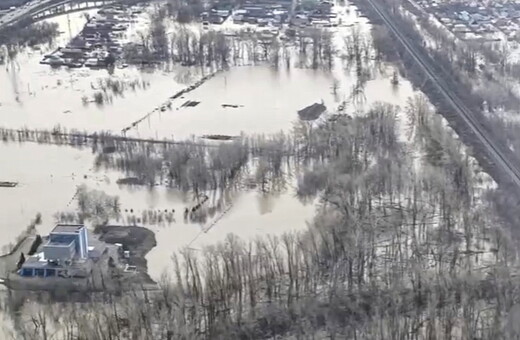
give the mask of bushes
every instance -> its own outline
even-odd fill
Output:
[[[5,28],[0,31],[0,45],[6,45],[9,47],[17,46],[18,45],[31,47],[40,44],[51,43],[58,34],[58,24],[54,23],[43,22],[32,24],[27,26],[23,23]]]
[[[518,281],[511,275],[518,265],[513,248],[504,231],[497,227],[496,211],[473,196],[477,187],[460,144],[438,121],[425,104],[424,98],[417,97],[406,108],[413,139],[406,144],[397,138],[396,106],[375,104],[366,115],[340,116],[287,136],[255,137],[213,148],[191,145],[159,146],[121,144],[110,157],[107,164],[154,178],[163,165],[175,185],[190,190],[202,190],[208,186],[228,182],[240,174],[252,159],[262,159],[261,179],[284,175],[280,163],[290,160],[304,173],[298,191],[308,198],[320,198],[316,216],[305,232],[245,241],[230,234],[225,241],[196,252],[188,248],[173,256],[173,279],[163,281],[155,294],[127,293],[120,299],[104,295],[110,303],[64,304],[55,318],[55,327],[62,335],[74,328],[77,337],[90,339],[125,338],[161,339],[166,334],[188,339],[262,339],[292,335],[311,338],[366,339],[416,338],[428,332],[446,338],[455,337],[459,329],[452,324],[454,319],[460,320],[475,339],[508,338],[497,319],[507,315],[509,306],[502,302],[520,300]],[[100,208],[113,205],[103,194],[93,193],[95,204],[80,204],[81,210],[93,216],[107,216]],[[443,162],[411,157],[406,146],[412,146],[420,155],[430,148],[433,142]],[[163,219],[162,214],[146,211],[142,219]],[[28,334],[37,334],[31,322],[21,322]],[[52,307],[45,306],[44,315],[52,313]]]
[[[38,249],[38,248],[42,243],[42,238],[38,233],[35,238],[27,254],[30,256],[35,254]]]

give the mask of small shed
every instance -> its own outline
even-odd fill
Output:
[[[302,120],[308,121],[315,120],[320,117],[321,114],[326,111],[326,106],[322,103],[315,103],[313,104],[308,106],[298,111],[299,118]]]

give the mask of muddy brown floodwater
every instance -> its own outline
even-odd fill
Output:
[[[173,223],[156,225],[144,225],[156,233],[157,245],[147,256],[150,276],[155,279],[159,278],[163,271],[169,267],[171,254],[187,245],[198,249],[202,246],[222,239],[231,232],[247,239],[252,238],[256,235],[277,234],[293,230],[303,230],[314,213],[314,205],[310,203],[303,203],[296,197],[294,188],[290,186],[284,191],[276,195],[261,194],[255,190],[244,192],[233,192],[229,210],[220,218],[218,214],[202,225],[184,220],[182,213],[186,207],[192,205],[192,197],[176,190],[163,187],[148,188],[119,185],[115,182],[123,175],[114,171],[96,172],[93,168],[94,156],[89,149],[76,149],[64,146],[44,145],[33,143],[15,144],[0,144],[0,176],[7,180],[19,182],[18,186],[11,188],[0,188],[0,201],[2,205],[2,221],[0,225],[1,240],[3,245],[13,242],[16,237],[37,213],[42,213],[43,224],[37,227],[41,234],[47,234],[54,226],[56,212],[72,211],[76,210],[76,202],[71,200],[78,185],[86,184],[90,189],[102,190],[110,195],[120,196],[123,217],[142,216],[143,211],[153,210],[158,211],[175,210]],[[201,232],[202,227],[211,225],[218,217],[218,221],[207,233]],[[123,220],[115,223],[127,223]]]
[[[2,87],[0,94],[0,120],[2,125],[14,128],[29,126],[33,128],[51,128],[59,124],[64,127],[91,131],[110,130],[119,133],[124,126],[138,119],[188,83],[200,77],[199,71],[189,69],[175,68],[164,70],[141,70],[134,67],[123,69],[115,69],[114,74],[110,75],[107,70],[92,70],[87,68],[69,69],[65,67],[57,68],[39,64],[43,56],[59,46],[64,46],[71,35],[76,35],[81,29],[85,21],[83,13],[70,14],[71,32],[70,35],[67,16],[58,17],[51,20],[58,23],[63,33],[52,46],[42,46],[41,51],[27,51],[19,54],[16,60],[0,67],[0,83]],[[129,89],[120,96],[112,96],[112,102],[101,106],[94,103],[83,104],[83,96],[92,101],[94,93],[99,90],[99,82],[108,79],[150,84],[146,89],[138,88],[134,91]],[[130,31],[141,29],[139,22],[130,26]],[[90,14],[96,13],[89,10]]]
[[[235,67],[228,71],[220,73],[199,88],[185,95],[183,99],[175,101],[171,110],[156,113],[126,134],[144,138],[156,136],[183,139],[193,135],[198,136],[209,134],[238,135],[243,132],[249,134],[276,133],[282,131],[289,132],[298,118],[297,111],[313,103],[322,101],[330,110],[334,110],[348,96],[348,92],[354,84],[347,76],[341,79],[340,95],[334,96],[331,89],[333,82],[331,75],[321,71],[305,69],[281,69],[275,70],[267,66]],[[413,91],[408,83],[404,82],[399,88],[395,89],[386,77],[382,76],[367,82],[365,91],[366,99],[364,105],[368,106],[376,101],[384,101],[401,105]],[[201,101],[196,107],[180,107],[187,101]],[[223,104],[237,105],[239,107],[222,107]]]
[[[181,89],[201,78],[203,74],[198,68],[169,67],[154,70],[131,67],[115,70],[112,76],[105,70],[54,68],[38,64],[42,56],[59,46],[64,46],[69,37],[78,33],[85,21],[85,15],[82,12],[50,19],[60,25],[61,34],[53,46],[42,47],[41,51],[22,53],[13,61],[0,68],[0,120],[3,126],[14,128],[25,127],[50,129],[58,125],[92,132],[106,130],[116,133],[148,114]],[[210,134],[237,135],[241,133],[271,133],[290,130],[297,118],[296,111],[313,103],[323,101],[329,109],[334,109],[344,100],[352,102],[351,92],[355,82],[354,70],[345,71],[344,66],[337,57],[336,66],[330,71],[303,69],[295,67],[274,69],[266,66],[246,67],[236,67],[219,74],[197,89],[174,101],[170,110],[156,112],[129,132],[132,136],[182,139],[193,135],[198,136]],[[408,82],[402,81],[397,89],[390,84],[391,69],[383,67],[366,85],[364,93],[364,106],[380,99],[401,105],[412,92]],[[125,91],[122,96],[112,96],[111,102],[101,105],[83,103],[84,96],[90,101],[99,89],[99,82],[108,79],[149,84],[146,88]],[[338,41],[356,27],[365,32],[368,26],[365,18],[359,18],[352,6],[344,21],[349,27],[337,28]],[[129,29],[129,37],[145,29],[146,16],[142,15]],[[200,102],[196,107],[181,107],[188,100]],[[333,94],[332,87],[334,82],[338,83],[337,94]],[[239,105],[237,107],[222,107],[223,104]],[[91,15],[96,11],[87,11]]]
[[[276,195],[266,195],[254,190],[233,193],[232,205],[224,216],[207,232],[200,231],[215,221],[210,219],[204,226],[183,221],[182,212],[192,198],[177,191],[163,187],[152,188],[118,186],[115,181],[125,175],[112,171],[93,171],[94,156],[89,149],[82,150],[61,146],[10,143],[0,145],[0,181],[20,182],[16,188],[0,188],[0,201],[2,213],[0,246],[11,243],[39,211],[44,221],[38,231],[45,234],[53,228],[55,212],[74,210],[76,202],[71,201],[78,185],[84,184],[120,197],[124,215],[131,211],[138,217],[145,210],[175,210],[175,221],[169,224],[145,225],[156,233],[157,245],[147,256],[151,278],[158,279],[163,271],[171,266],[170,255],[186,245],[196,249],[223,239],[230,231],[248,240],[261,235],[304,229],[315,213],[315,202],[304,204],[298,200],[292,187]],[[252,66],[236,67],[220,73],[196,89],[173,101],[170,109],[156,111],[126,134],[132,136],[182,139],[191,136],[213,135],[266,134],[291,130],[298,117],[297,111],[313,103],[322,101],[331,111],[345,100],[349,101],[347,112],[352,113],[377,101],[383,101],[403,106],[414,91],[404,78],[396,88],[391,83],[393,68],[382,65],[371,80],[366,83],[363,100],[355,104],[349,98],[355,79],[351,71],[345,71],[338,62],[331,72],[290,67],[276,70],[267,66]],[[55,45],[28,53],[21,53],[16,60],[0,67],[0,124],[5,127],[52,128],[57,125],[93,132],[107,130],[117,133],[155,109],[174,94],[202,77],[200,70],[180,67],[169,67],[153,70],[143,70],[133,67],[118,69],[110,76],[106,70],[53,68],[39,64],[41,57],[79,32],[85,21],[83,12],[51,19],[59,24],[62,34]],[[109,78],[120,80],[146,82],[149,87],[128,91],[102,106],[91,103],[84,105],[82,99],[93,95],[100,81]],[[359,18],[351,6],[345,22],[366,32],[369,26],[364,18]],[[131,26],[129,35],[145,28],[143,17]],[[194,106],[180,107],[188,101],[201,102]],[[341,27],[339,33],[348,34],[347,27]],[[334,82],[338,85],[335,95],[332,90]]]

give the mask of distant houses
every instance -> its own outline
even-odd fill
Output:
[[[273,24],[281,24],[287,21],[289,14],[291,3],[282,1],[278,2],[262,1],[261,2],[247,3],[234,12],[233,21],[237,23],[262,24],[272,23]]]
[[[520,27],[520,3],[515,2],[495,3],[490,3],[482,1],[454,2],[418,1],[419,5],[436,17],[438,21],[460,38],[464,40],[478,40],[487,41],[506,40],[515,35]]]
[[[41,63],[56,66],[81,67],[83,66],[96,68],[103,67],[112,66],[116,59],[122,58],[124,45],[123,32],[128,28],[131,21],[140,11],[138,8],[129,8],[119,5],[112,5],[100,9],[95,16],[89,17],[81,32],[70,40],[66,46],[58,49],[52,53],[44,56]]]
[[[324,26],[333,26],[332,19],[336,18],[337,14],[332,11],[334,4],[329,1],[325,1],[317,2],[310,7],[300,5],[296,6],[294,14],[292,18],[290,16],[292,5],[292,1],[288,0],[262,0],[258,1],[247,1],[237,8],[232,8],[226,4],[214,4],[209,11],[203,13],[201,16],[202,22],[210,24],[222,24],[230,15],[234,23],[244,23],[262,26],[270,25],[277,26],[288,23],[297,26],[311,26],[320,23]]]

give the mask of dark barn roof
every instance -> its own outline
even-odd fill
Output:
[[[308,106],[298,111],[298,114],[301,120],[305,120],[309,121],[311,120],[315,120],[326,110],[326,106],[322,103],[315,103],[313,104]]]

